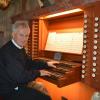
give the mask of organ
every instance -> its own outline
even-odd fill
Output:
[[[52,83],[58,85],[56,86],[61,87],[80,81],[81,79],[81,67],[83,42],[83,11],[79,11],[81,12],[71,13],[71,14],[58,17],[51,18],[44,19],[46,18],[40,17],[39,20],[38,25],[34,25],[33,23],[37,20],[33,20],[32,24],[32,28],[31,39],[33,45],[32,46],[32,54],[33,52],[32,58],[41,59],[48,61],[53,61],[57,67],[58,68],[49,68],[45,70],[48,70],[51,74],[51,76],[49,77],[41,77],[44,79]],[[55,61],[54,55],[57,53],[60,53],[61,57],[59,61],[58,62],[58,57]],[[36,26],[39,26],[39,34],[35,35],[36,34],[35,32],[37,28]],[[56,38],[53,40],[54,36]],[[37,45],[38,49],[36,49],[36,47]],[[70,40],[68,39],[71,38]],[[38,39],[38,44],[37,42]],[[33,55],[36,54],[38,55]],[[56,31],[56,35],[55,33]],[[50,44],[52,45],[49,45]],[[76,47],[77,46],[79,47]]]

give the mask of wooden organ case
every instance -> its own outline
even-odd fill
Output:
[[[68,26],[66,23],[67,28],[73,27],[83,27],[83,50],[82,57],[81,59],[81,55],[72,54],[68,53],[63,53],[62,61],[63,60],[67,61],[71,61],[80,62],[82,60],[82,68],[76,69],[80,72],[77,74],[79,78],[74,79],[74,81],[72,82],[70,82],[70,80],[71,79],[67,80],[68,78],[69,76],[70,78],[76,75],[74,74],[76,73],[72,74],[71,73],[67,75],[67,73],[65,76],[67,79],[66,79],[60,84],[58,80],[57,79],[55,83],[54,81],[52,82],[58,85],[58,87],[61,87],[70,84],[75,82],[75,80],[78,81],[82,80],[81,81],[87,84],[91,87],[95,89],[100,92],[100,60],[100,13],[98,13],[98,11],[100,8],[100,1],[96,1],[95,3],[88,4],[80,8],[82,8],[84,12],[84,14],[75,14],[71,15],[74,16],[76,19],[76,23],[74,20],[74,23],[72,18],[72,23],[69,21]],[[44,49],[45,42],[41,42],[44,39],[41,35],[40,33],[39,33],[42,38],[41,40],[40,38],[40,43],[43,45],[41,46],[39,46],[39,50],[40,56],[45,57],[49,57],[51,60],[53,57],[54,52],[46,51]],[[45,28],[49,29],[45,31],[47,31],[51,28],[51,30],[54,30],[54,27],[57,30],[58,28],[62,28],[63,26],[58,25],[58,24],[54,26],[51,24],[51,27],[46,23],[48,22],[44,22],[48,26],[45,26]],[[47,35],[48,34],[45,34],[45,39]],[[66,16],[71,18],[71,16]],[[64,82],[66,84],[61,84]],[[84,15],[84,18],[81,16]],[[80,73],[81,73],[81,77],[80,78]],[[66,20],[68,21],[70,19]],[[84,22],[82,22],[83,19]],[[78,21],[77,19],[78,16]],[[69,83],[66,82],[68,82],[69,80]],[[52,23],[52,21],[50,22]],[[82,17],[79,17],[80,16]],[[84,23],[84,26],[83,24]],[[74,25],[75,23],[75,26]]]

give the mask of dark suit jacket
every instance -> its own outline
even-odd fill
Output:
[[[38,70],[43,69],[48,67],[46,62],[42,60],[32,60],[32,59],[28,57],[24,49],[19,49],[10,41],[1,48],[0,49],[0,94],[7,93],[11,91],[17,86],[25,84],[30,81],[35,80],[40,74],[40,72],[36,70]]]

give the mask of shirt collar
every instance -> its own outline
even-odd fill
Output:
[[[19,46],[12,38],[12,42],[18,49],[22,49],[24,47]]]

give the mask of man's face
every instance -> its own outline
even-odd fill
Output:
[[[13,36],[14,41],[20,46],[22,47],[26,45],[27,41],[28,41],[29,33],[27,30],[28,29],[23,28],[25,29],[22,28],[20,29],[15,33],[12,34]]]

